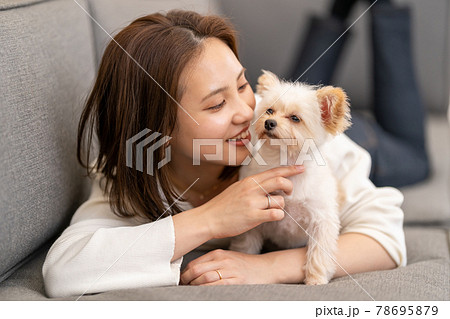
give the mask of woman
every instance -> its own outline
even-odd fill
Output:
[[[82,150],[91,148],[93,129],[99,144],[95,165],[86,168],[95,178],[90,198],[76,211],[69,226],[51,248],[44,263],[43,272],[47,294],[52,297],[75,295],[118,289],[181,284],[201,285],[283,283],[301,283],[304,278],[302,267],[305,260],[306,248],[275,251],[259,255],[249,255],[217,248],[189,263],[180,276],[180,269],[183,256],[197,247],[227,248],[227,238],[243,233],[262,223],[288,218],[275,202],[283,206],[283,198],[277,195],[269,206],[266,193],[259,185],[269,192],[280,190],[290,194],[293,185],[286,177],[302,173],[303,167],[281,167],[238,181],[238,168],[227,165],[232,142],[236,150],[236,163],[241,163],[249,154],[242,141],[232,139],[248,129],[253,115],[255,98],[238,58],[233,28],[223,19],[215,16],[203,16],[189,11],[170,11],[167,15],[153,14],[136,20],[118,34],[113,42],[106,48],[94,87],[81,117],[78,139],[78,158],[83,165]],[[335,147],[337,166],[333,169],[347,190],[347,201],[340,217],[342,225],[337,258],[339,265],[335,277],[351,273],[390,268],[407,263],[402,228],[401,194],[393,188],[376,189],[367,177],[371,159],[367,153],[343,135]],[[126,166],[126,141],[146,128],[171,137],[166,148],[158,147],[153,156],[153,176]],[[207,160],[202,155],[200,165],[193,165],[193,139],[219,139],[223,148],[223,159]],[[156,166],[165,156],[170,145],[171,161],[160,169]],[[201,155],[215,153],[210,147],[200,147]],[[82,143],[86,135],[88,144]]]

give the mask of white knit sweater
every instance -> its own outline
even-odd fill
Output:
[[[49,251],[43,266],[43,274],[46,291],[49,297],[62,297],[120,289],[157,286],[178,285],[182,258],[171,263],[175,242],[174,228],[172,218],[167,213],[158,220],[151,223],[143,223],[133,218],[121,218],[113,214],[109,205],[108,198],[103,195],[98,176],[94,181],[90,197],[75,213],[69,226],[56,241]],[[335,159],[329,163],[346,192],[346,202],[340,215],[341,233],[362,233],[375,239],[383,246],[399,266],[406,266],[406,251],[402,226],[403,220],[403,213],[400,207],[404,196],[394,188],[375,188],[368,178],[370,167],[370,157],[367,152],[344,135],[340,135],[328,144],[330,154],[335,154]],[[224,240],[211,240],[198,248],[202,249],[227,248],[228,239]],[[185,210],[193,208],[188,202],[180,205]]]

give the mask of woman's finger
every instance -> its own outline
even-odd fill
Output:
[[[304,172],[305,169],[303,165],[295,165],[291,166],[283,166],[275,168],[270,169],[252,176],[249,177],[252,177],[256,182],[261,183],[266,180],[271,178],[278,177],[287,177],[295,175]]]
[[[193,265],[188,265],[181,275],[180,280],[182,284],[190,284],[191,282],[205,273],[209,271],[214,271],[220,268],[221,268],[221,266],[220,261],[214,260],[213,261],[199,262]]]
[[[278,221],[284,218],[285,215],[284,210],[272,208],[262,211],[264,212],[262,216],[260,212],[256,218],[259,222],[263,222]]]
[[[279,209],[283,209],[285,205],[284,198],[283,196],[279,195],[274,195],[266,194],[266,207],[263,207],[263,209],[269,209],[274,208]]]
[[[261,189],[262,193],[267,194],[278,191],[282,191],[288,195],[292,193],[293,187],[293,182],[288,179],[284,177],[278,176],[268,179],[267,179],[260,183],[258,183],[259,188]]]
[[[219,270],[220,274],[215,270],[213,270],[206,272],[193,280],[188,284],[190,285],[199,285],[216,282],[217,281],[224,281],[224,277],[223,273],[226,272],[222,269],[223,270]]]
[[[188,270],[195,265],[208,262],[219,258],[227,253],[228,251],[221,249],[215,249],[215,250],[207,252],[207,253],[195,259],[188,263],[186,267],[183,271],[184,272]]]

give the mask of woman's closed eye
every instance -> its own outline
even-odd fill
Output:
[[[208,110],[218,110],[222,108],[225,104],[225,100],[222,101],[222,102],[218,104],[208,108]],[[238,91],[241,92],[245,90],[249,84],[250,83],[246,82],[238,88]]]
[[[248,85],[250,83],[247,82],[245,83],[237,89],[240,91],[246,90],[245,89]]]
[[[225,102],[225,101],[224,99],[221,103],[214,106],[208,108],[208,110],[218,110],[224,106]]]

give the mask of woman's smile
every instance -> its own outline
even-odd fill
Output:
[[[251,140],[251,135],[249,130],[249,126],[245,128],[239,133],[239,134],[231,138],[226,140],[227,143],[237,146],[243,146]]]

